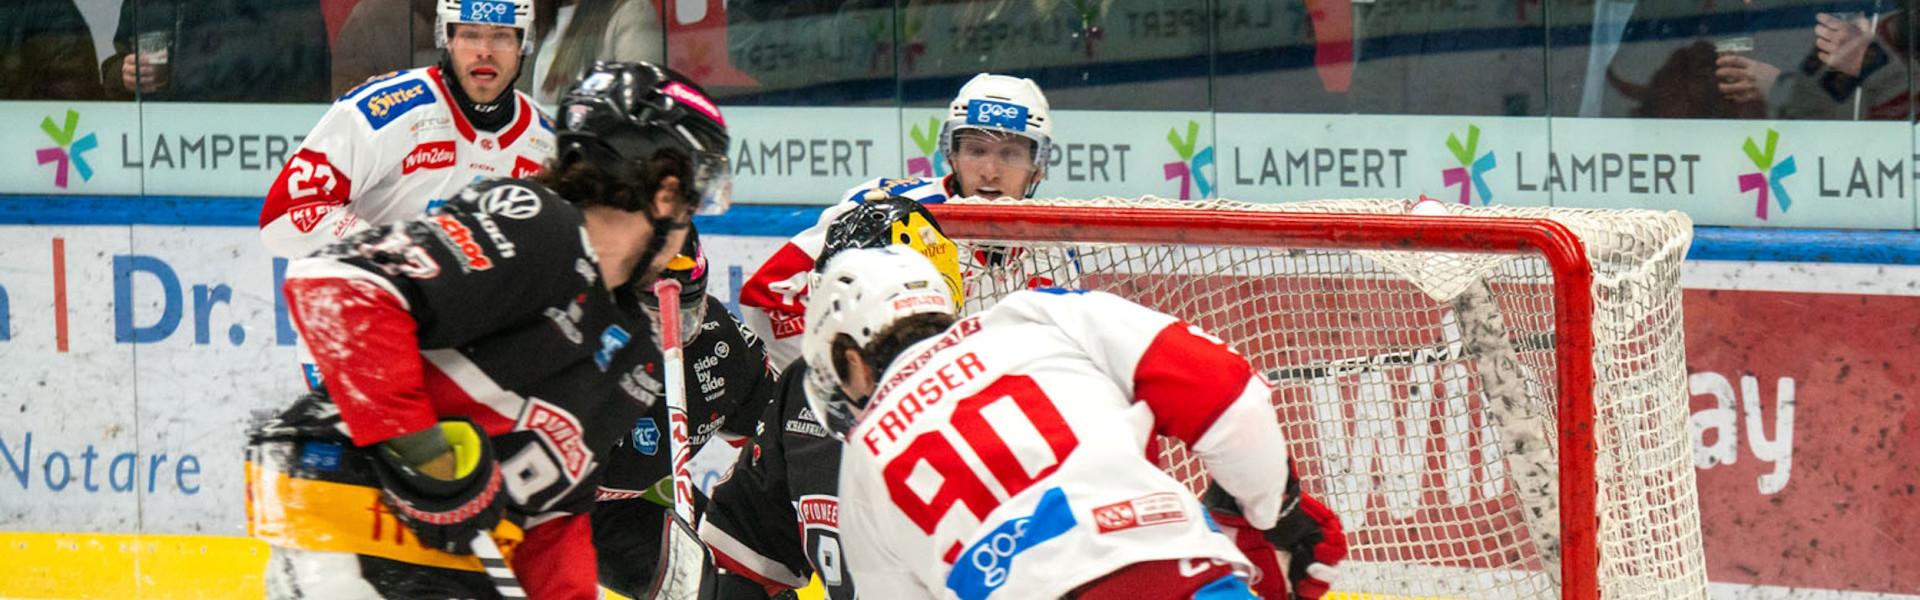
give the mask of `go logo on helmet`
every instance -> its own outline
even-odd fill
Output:
[[[969,122],[978,125],[987,125],[1005,128],[1014,131],[1025,131],[1027,122],[1027,109],[1019,105],[985,100],[970,100],[968,106]]]
[[[514,8],[511,2],[487,0],[466,0],[461,4],[462,20],[467,22],[508,25],[512,25],[514,21]]]
[[[962,600],[983,600],[1007,582],[1014,556],[1061,535],[1075,527],[1077,522],[1062,490],[1056,487],[1047,491],[1042,497],[1031,516],[1011,520],[1003,523],[964,550],[947,577],[946,584]]]

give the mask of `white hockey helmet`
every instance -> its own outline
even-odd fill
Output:
[[[881,332],[905,317],[929,313],[957,315],[952,293],[940,271],[922,255],[901,245],[877,248],[847,249],[830,258],[824,269],[814,274],[806,315],[806,326],[801,348],[809,369],[805,385],[808,402],[817,419],[835,436],[843,438],[857,420],[856,409],[864,406],[868,399],[851,400],[842,392],[832,350],[835,338],[846,334],[863,350]]]
[[[964,129],[976,129],[1021,136],[1034,142],[1033,158],[1036,174],[1044,174],[1050,158],[1052,125],[1049,103],[1037,84],[1030,79],[996,74],[980,73],[964,85],[948,107],[948,115],[940,131],[939,148],[950,158],[956,155],[955,132]],[[1030,197],[1038,181],[1026,191]]]
[[[513,27],[521,30],[521,55],[532,55],[534,12],[533,0],[436,0],[436,21],[434,26],[435,44],[437,48],[446,48],[451,35],[449,29],[451,24],[474,24]]]

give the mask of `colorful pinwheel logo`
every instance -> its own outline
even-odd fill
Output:
[[[82,155],[98,146],[95,134],[91,133],[76,139],[79,117],[76,111],[66,110],[64,127],[57,127],[51,116],[42,119],[41,128],[54,142],[57,146],[36,149],[36,156],[39,164],[56,163],[54,183],[59,188],[68,188],[68,172],[78,171],[83,181],[90,180],[93,170]]]
[[[1176,128],[1170,128],[1167,139],[1180,158],[1180,160],[1163,165],[1166,180],[1171,181],[1177,179],[1181,182],[1180,200],[1193,199],[1192,192],[1197,187],[1200,198],[1211,196],[1213,187],[1206,178],[1204,169],[1214,163],[1214,149],[1212,145],[1196,150],[1199,140],[1199,126],[1197,122],[1189,120],[1186,136],[1183,139]]]
[[[907,166],[909,176],[931,178],[942,177],[947,174],[945,157],[938,147],[940,126],[940,122],[937,118],[929,117],[925,129],[918,125],[912,127],[910,135],[923,156],[908,159]]]
[[[1779,135],[1774,129],[1768,129],[1763,153],[1750,136],[1744,141],[1743,150],[1759,171],[1740,175],[1738,179],[1742,193],[1757,191],[1756,217],[1763,220],[1768,219],[1769,201],[1769,189],[1777,199],[1781,213],[1787,212],[1791,205],[1791,199],[1781,181],[1797,172],[1793,156],[1785,156],[1779,163],[1774,162]]]
[[[1478,148],[1478,140],[1480,131],[1477,126],[1469,125],[1467,140],[1463,147],[1456,135],[1448,134],[1447,146],[1460,165],[1459,167],[1444,169],[1442,173],[1444,187],[1459,186],[1459,204],[1470,205],[1474,191],[1479,194],[1482,205],[1488,204],[1492,199],[1491,191],[1482,176],[1496,166],[1495,155],[1490,151],[1480,155],[1476,160],[1474,156]]]

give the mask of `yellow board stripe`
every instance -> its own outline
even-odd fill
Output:
[[[139,598],[147,600],[256,599],[264,596],[263,574],[270,549],[265,543],[247,538],[124,534],[84,534],[0,532],[0,564],[7,575],[0,578],[0,597],[78,599]]]

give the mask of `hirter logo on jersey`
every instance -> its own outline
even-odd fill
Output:
[[[570,479],[577,480],[584,476],[591,465],[592,453],[586,448],[582,434],[582,427],[573,415],[551,404],[537,398],[531,398],[522,428],[537,433],[558,456]]]
[[[1101,534],[1138,527],[1187,521],[1188,517],[1181,499],[1173,493],[1163,492],[1094,508],[1091,512]]]
[[[412,173],[422,169],[436,169],[449,167],[455,165],[455,142],[449,141],[430,142],[418,145],[403,160],[403,175]]]
[[[430,91],[426,82],[416,79],[397,84],[370,94],[356,104],[367,118],[372,129],[379,130],[415,107],[436,103],[436,98]]]

